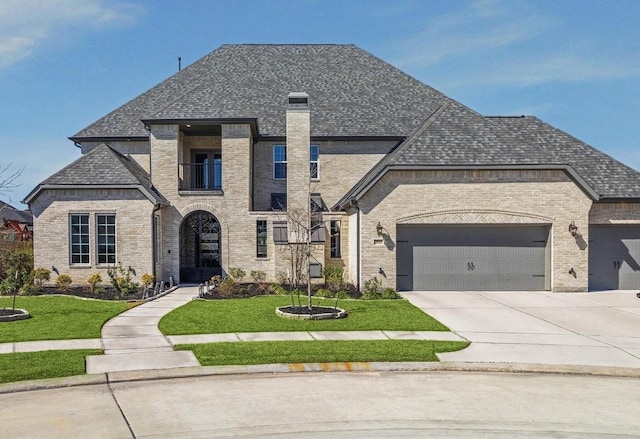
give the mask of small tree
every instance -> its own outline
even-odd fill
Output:
[[[21,245],[12,250],[4,250],[0,256],[0,264],[3,268],[2,279],[0,283],[0,290],[4,293],[9,293],[17,291],[23,292],[33,285],[33,249],[31,245]]]
[[[102,283],[102,279],[100,274],[99,273],[95,273],[91,275],[88,277],[87,282],[89,285],[89,292],[92,294],[97,294],[101,293],[104,289],[98,284]]]

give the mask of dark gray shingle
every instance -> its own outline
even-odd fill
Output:
[[[293,91],[305,91],[311,98],[312,136],[405,136],[411,133],[427,115],[431,114],[445,99],[443,95],[376,57],[352,45],[225,45],[74,135],[72,139],[148,136],[140,119],[257,118],[261,136],[285,136],[285,105],[287,95]]]

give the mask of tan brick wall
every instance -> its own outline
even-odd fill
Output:
[[[94,273],[100,273],[105,286],[109,281],[106,271],[107,267],[97,265],[96,250],[96,214],[107,213],[116,213],[116,230],[117,240],[116,244],[117,260],[127,267],[131,266],[135,272],[134,280],[139,282],[141,274],[153,272],[152,251],[152,216],[153,204],[137,190],[111,190],[44,190],[30,205],[34,215],[34,266],[51,269],[54,265],[60,274],[68,274],[73,280],[73,285],[86,285],[87,278]],[[70,265],[70,242],[69,215],[74,213],[89,213],[90,229],[90,264],[85,266]],[[51,281],[55,282],[56,277],[53,273]]]
[[[312,193],[320,193],[326,205],[331,207],[350,189],[395,145],[395,141],[314,141],[310,144],[318,145],[320,153],[320,166],[319,179],[311,182],[310,187]],[[274,142],[257,142],[253,149],[254,153],[254,209],[258,211],[270,210],[271,202],[271,193],[287,193],[286,180],[277,180],[273,178],[273,145],[285,145],[284,141]],[[306,162],[308,167],[308,152]]]
[[[387,275],[385,284],[394,287],[396,274],[395,245],[390,246],[377,244],[376,226],[379,221],[383,225],[391,243],[395,244],[396,225],[400,223],[423,224],[507,224],[520,223],[551,224],[551,287],[553,291],[586,291],[588,287],[588,235],[589,213],[593,201],[561,171],[393,171],[386,174],[361,200],[359,204],[362,211],[361,236],[362,254],[362,282],[377,275],[381,267]],[[568,232],[568,224],[573,221],[578,225],[581,234],[575,238]],[[576,278],[568,274],[570,267],[578,273]]]

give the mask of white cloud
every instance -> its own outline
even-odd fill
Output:
[[[579,82],[627,78],[640,76],[640,65],[634,56],[621,58],[598,46],[599,42],[592,39],[583,39],[577,45],[575,41],[564,41],[566,30],[562,22],[533,10],[522,2],[504,2],[500,0],[479,0],[456,12],[435,17],[426,22],[422,31],[396,45],[394,64],[414,72],[430,72],[431,79],[445,64],[449,67],[438,85],[449,89],[468,86],[489,85],[527,86],[551,82]]]
[[[28,58],[33,55],[38,49],[48,44],[68,38],[70,31],[79,31],[90,32],[107,28],[132,25],[137,19],[141,11],[140,6],[122,2],[99,0],[1,0],[0,5],[0,68],[6,67]]]

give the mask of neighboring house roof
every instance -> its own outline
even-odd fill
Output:
[[[12,221],[21,224],[33,225],[33,218],[31,212],[27,210],[19,210],[15,208],[7,203],[0,201],[0,218],[1,222]]]
[[[155,204],[167,204],[166,199],[155,190],[150,181],[149,174],[132,159],[119,153],[107,145],[102,144],[78,159],[42,182],[24,199],[27,204],[36,197],[41,190],[49,189],[67,188],[71,189],[84,188],[127,188],[138,189],[151,201]]]
[[[391,65],[353,45],[223,45],[218,49],[92,124],[70,138],[75,141],[90,138],[102,138],[149,137],[141,120],[219,119],[255,118],[258,122],[259,134],[264,137],[284,137],[286,98],[290,92],[305,92],[310,96],[311,116],[311,135],[315,137],[402,137],[408,135],[447,98],[441,93],[413,78]]]
[[[450,100],[443,104],[408,138],[386,156],[346,194],[336,204],[333,209],[342,209],[353,200],[357,200],[389,170],[414,169],[488,168],[493,169],[515,168],[552,169],[561,169],[569,173],[577,184],[595,200],[640,198],[640,173],[620,163],[603,153],[534,117],[485,117],[454,101]]]

